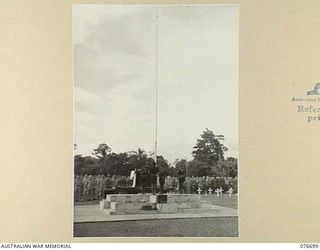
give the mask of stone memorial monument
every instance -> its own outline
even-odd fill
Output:
[[[134,194],[111,194],[106,196],[106,199],[100,201],[100,208],[105,210],[109,215],[117,215],[136,214],[165,213],[163,214],[172,213],[176,213],[181,212],[187,210],[198,209],[201,205],[200,196],[195,194]]]

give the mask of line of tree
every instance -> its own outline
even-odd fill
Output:
[[[225,158],[225,152],[229,149],[221,142],[224,140],[224,136],[214,134],[212,130],[206,129],[197,140],[192,152],[193,158],[190,162],[185,159],[176,159],[172,165],[162,156],[157,156],[157,164],[160,168],[165,170],[170,176],[177,176],[177,170],[181,168],[185,171],[186,176],[200,176],[231,177],[236,177],[238,173],[238,166],[237,159],[233,157]],[[151,166],[154,162],[152,153],[147,154],[143,149],[139,148],[135,151],[133,151],[118,153],[113,152],[110,146],[105,143],[103,143],[94,149],[91,156],[74,155],[74,168],[75,174],[104,174],[128,176],[131,170],[140,168],[146,166]],[[75,143],[75,149],[78,147]]]

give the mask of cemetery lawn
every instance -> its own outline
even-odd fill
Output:
[[[212,204],[214,205],[227,207],[237,209],[238,207],[238,196],[232,195],[234,196],[229,197],[228,194],[223,194],[223,195],[218,197],[215,195],[207,196],[201,195],[201,200],[208,201]]]
[[[217,217],[215,218],[197,218],[175,219],[148,220],[132,221],[102,222],[74,223],[74,237],[238,237],[238,217]]]
[[[223,194],[222,196],[218,197],[216,195],[212,195],[204,196],[206,195],[201,195],[201,200],[208,201],[214,205],[222,206],[237,209],[238,207],[238,197],[234,195],[231,197],[228,196],[228,194]],[[94,201],[79,202],[75,202],[74,205],[95,205],[99,204],[99,201],[94,200]]]

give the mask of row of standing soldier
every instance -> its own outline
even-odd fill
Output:
[[[75,178],[74,187],[75,201],[86,200],[92,200],[97,199],[99,200],[104,198],[104,192],[106,188],[111,188],[117,186],[118,182],[122,181],[127,184],[129,182],[129,178],[120,176],[118,179],[113,177],[102,175],[94,176],[85,174],[84,177],[77,175]],[[151,191],[154,195],[157,191],[157,181],[159,176],[160,193],[165,193],[165,181],[167,176],[167,172],[163,169],[159,169],[154,163],[150,168],[146,166],[140,169],[135,169],[135,177],[136,179],[133,186],[141,188],[141,192],[145,194],[147,186],[151,186]],[[185,180],[185,177],[183,169],[179,169],[178,172],[179,188],[179,192],[183,194],[183,188]]]
[[[156,191],[157,175],[160,186],[160,192],[164,194],[164,189],[168,192],[174,192],[178,191],[181,193],[196,193],[196,191],[199,187],[203,190],[208,190],[209,187],[214,189],[221,186],[225,189],[229,188],[230,184],[236,190],[236,183],[230,183],[226,186],[225,182],[221,183],[221,179],[217,179],[214,177],[185,177],[184,169],[178,169],[178,177],[169,176],[165,171],[160,168],[160,170],[152,168],[143,168],[136,170],[136,182],[134,186],[139,188],[144,192],[146,191],[146,187],[151,187],[151,191],[155,193]],[[94,199],[99,200],[104,198],[104,190],[115,188],[119,186],[123,186],[127,187],[132,186],[132,179],[126,176],[95,175],[89,175],[85,174],[84,176],[76,175],[74,183],[74,193],[76,201],[85,200],[92,200]]]

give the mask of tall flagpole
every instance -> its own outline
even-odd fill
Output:
[[[155,129],[154,134],[155,132],[154,150],[154,154],[156,167],[157,167],[157,137],[158,115],[158,22],[159,16],[158,9],[156,13],[155,24],[155,63],[155,83],[154,89],[155,87]]]

